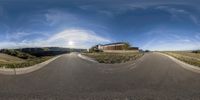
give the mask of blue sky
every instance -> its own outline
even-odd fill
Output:
[[[186,1],[182,0],[0,0],[0,48],[8,48],[31,47],[38,47],[55,46],[77,48],[88,48],[93,45],[101,43],[122,42],[120,41],[128,42],[134,46],[140,47],[141,49],[158,50],[187,50],[200,49],[200,5],[199,7],[200,1],[196,0],[190,0]]]

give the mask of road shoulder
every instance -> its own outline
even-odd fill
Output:
[[[165,56],[169,58],[174,61],[174,62],[178,64],[182,67],[188,70],[198,73],[200,73],[200,68],[196,66],[192,65],[189,64],[179,60],[169,55],[161,53],[158,53]]]

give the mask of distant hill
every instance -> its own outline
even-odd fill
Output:
[[[62,48],[58,48],[50,47],[51,48],[46,47],[44,48],[25,48],[15,49],[15,50],[26,53],[33,55],[37,57],[46,56],[53,56],[65,53],[69,53],[69,50],[67,49]]]
[[[73,49],[69,48],[53,47],[40,47],[36,48],[28,48],[12,49],[4,49],[0,50],[1,53],[4,53],[9,55],[16,56],[20,58],[26,59],[36,57],[49,56],[53,56],[66,53],[75,52],[79,52],[86,51],[86,49]]]
[[[68,48],[54,47],[43,47],[39,48],[27,48],[15,49],[18,51],[27,53],[38,57],[45,56],[53,56],[66,53],[75,52],[80,52],[86,50],[84,49],[72,49]]]

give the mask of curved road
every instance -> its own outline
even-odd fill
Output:
[[[179,65],[169,58],[163,55],[156,53],[152,53],[146,54],[140,59],[135,63],[117,64],[113,65],[93,63],[82,59],[77,56],[78,55],[73,53],[71,54],[67,54],[57,59],[50,63],[46,66],[41,69],[34,72],[28,74],[12,76],[6,75],[0,75],[0,100],[200,100],[200,74],[187,70],[183,68]]]

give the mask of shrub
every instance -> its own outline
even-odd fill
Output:
[[[191,52],[193,53],[200,53],[200,50],[195,50],[193,51]]]

